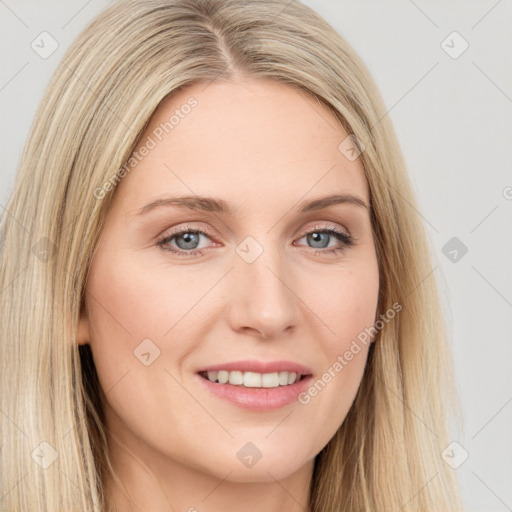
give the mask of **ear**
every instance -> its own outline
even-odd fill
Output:
[[[84,304],[81,309],[80,316],[77,328],[77,341],[78,345],[84,345],[89,343],[90,337],[90,332],[88,315]]]

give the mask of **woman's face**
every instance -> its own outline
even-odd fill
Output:
[[[129,171],[119,184],[92,263],[87,284],[86,311],[80,320],[79,343],[90,343],[102,390],[107,427],[152,470],[174,464],[214,476],[240,482],[263,482],[283,478],[307,466],[311,470],[313,461],[342,423],[354,399],[362,377],[369,345],[358,342],[357,336],[376,321],[379,276],[368,206],[369,192],[360,159],[347,150],[346,133],[326,107],[291,86],[269,80],[255,79],[234,83],[215,81],[211,85],[195,84],[167,98],[156,111],[130,164]],[[325,200],[334,196],[355,196],[351,201]],[[296,373],[305,375],[292,385]]]

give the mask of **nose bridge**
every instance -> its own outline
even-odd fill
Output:
[[[252,237],[248,237],[237,246],[233,272],[230,273],[233,284],[232,288],[233,292],[231,307],[233,313],[232,320],[236,329],[249,328],[258,330],[265,336],[275,335],[293,325],[296,321],[296,299],[292,290],[294,283],[290,283],[291,277],[284,253],[277,244],[269,242],[272,237],[266,236],[264,245]]]

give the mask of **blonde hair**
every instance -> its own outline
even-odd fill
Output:
[[[104,478],[110,467],[94,365],[86,349],[79,351],[76,340],[78,319],[83,306],[87,274],[115,188],[97,198],[97,191],[124,167],[156,108],[164,98],[191,83],[264,76],[300,88],[325,105],[364,149],[360,156],[370,189],[372,225],[380,272],[379,313],[385,312],[397,301],[403,308],[392,322],[387,322],[372,345],[360,389],[344,423],[316,459],[310,498],[311,512],[386,511],[462,511],[455,476],[440,456],[449,441],[449,414],[456,404],[452,366],[425,229],[415,211],[416,205],[397,140],[382,100],[365,66],[344,39],[327,22],[304,4],[282,0],[131,0],[113,4],[92,21],[69,48],[49,84],[36,115],[20,164],[11,198],[1,220],[2,262],[0,272],[1,484],[2,510],[19,512],[94,511],[104,510]]]

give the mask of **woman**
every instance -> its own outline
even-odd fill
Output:
[[[366,68],[337,32],[309,8],[296,2],[220,0],[138,0],[119,2],[105,10],[83,31],[63,58],[43,98],[18,170],[14,191],[2,220],[1,315],[1,372],[2,392],[2,507],[6,511],[214,510],[401,511],[461,510],[455,479],[440,454],[448,444],[448,399],[453,396],[450,363],[424,229],[414,211],[415,203],[397,142],[383,104]]]

